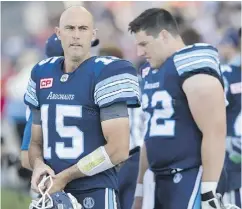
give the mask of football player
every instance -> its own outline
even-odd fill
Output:
[[[241,208],[241,198],[242,194],[241,183],[241,66],[232,66],[234,65],[228,66],[222,66],[222,69],[224,77],[224,82],[226,87],[226,93],[229,104],[226,109],[227,121],[227,127],[226,150],[225,165],[224,165],[226,173],[221,176],[220,188],[222,193],[224,193],[223,198],[225,203],[229,203],[234,204]]]
[[[21,161],[22,167],[26,168],[27,169],[32,170],[29,163],[28,151],[31,137],[32,116],[32,115],[29,108],[27,106],[26,113],[26,120],[27,122],[25,126],[24,133],[22,141],[21,150]],[[55,33],[51,35],[46,42],[45,49],[45,54],[47,58],[58,56],[64,56],[64,52],[60,41]],[[98,45],[99,43],[99,39],[95,39],[91,44],[92,47],[94,47]]]
[[[226,94],[229,104],[226,109],[227,121],[227,128],[226,151],[225,163],[224,167],[226,172],[221,177],[219,184],[219,190],[224,194],[223,198],[225,203],[234,204],[241,208],[242,197],[241,178],[241,84],[241,61],[229,66],[229,65],[222,66],[222,69],[225,86]],[[241,30],[240,28],[239,36],[241,36]]]
[[[85,8],[78,6],[73,6],[64,11],[61,16],[59,25],[56,29],[57,35],[61,42],[65,57],[54,57],[41,61],[33,68],[27,91],[24,99],[26,104],[30,106],[32,113],[32,124],[31,141],[29,149],[29,160],[33,173],[31,182],[33,189],[37,191],[37,186],[45,173],[53,177],[53,187],[49,190],[50,194],[64,190],[76,197],[77,201],[83,204],[84,208],[120,208],[117,196],[117,178],[114,166],[127,159],[129,151],[129,124],[127,107],[139,107],[139,93],[138,80],[135,69],[130,62],[113,57],[90,57],[91,42],[95,40],[96,32],[93,25],[93,17]]]
[[[131,209],[133,201],[136,185],[136,181],[138,173],[139,157],[140,147],[143,143],[143,134],[144,120],[141,107],[139,108],[130,108],[128,109],[130,125],[130,144],[129,148],[130,148],[129,156],[128,160],[123,163],[119,165],[118,178],[118,184],[119,190],[118,194],[121,208],[126,209]],[[117,57],[123,59],[123,54],[121,50],[115,46],[111,45],[107,45],[100,48],[99,53],[100,56],[105,56],[109,55]]]
[[[169,12],[160,8],[153,8],[145,11],[132,21],[129,25],[129,30],[135,35],[138,55],[147,59],[147,63],[142,68],[142,107],[149,117],[145,139],[145,145],[141,151],[139,174],[137,181],[136,196],[133,205],[134,209],[140,209],[142,205],[143,175],[149,166],[155,174],[155,209],[201,209],[219,209],[223,207],[219,196],[215,193],[223,165],[225,152],[226,120],[224,91],[219,59],[217,49],[208,44],[202,43],[186,46],[182,40],[175,20]]]

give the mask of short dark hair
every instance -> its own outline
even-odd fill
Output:
[[[160,32],[160,31],[164,29],[171,33],[173,35],[179,35],[179,32],[176,20],[175,19],[171,14],[171,13],[164,9],[160,8],[150,8],[152,9],[147,9],[131,22],[129,24],[129,28],[128,30],[132,33],[136,33],[142,30],[143,30],[149,35],[157,36]]]

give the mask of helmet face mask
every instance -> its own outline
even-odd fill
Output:
[[[40,198],[36,200],[32,200],[31,205],[30,203],[29,209],[82,209],[82,207],[77,201],[71,194],[68,194],[63,191],[54,193],[50,195],[49,192],[53,184],[53,181],[51,176],[44,176],[40,183],[39,183],[38,187],[40,194],[41,197]]]
[[[32,200],[31,205],[30,203],[29,209],[48,209],[53,208],[53,200],[49,194],[49,192],[53,184],[53,181],[51,176],[44,176],[41,181],[38,185],[38,189],[40,193],[41,197],[40,198],[36,200]],[[47,188],[45,190],[41,189],[48,183]]]

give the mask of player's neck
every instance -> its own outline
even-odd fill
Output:
[[[170,57],[175,53],[185,47],[185,45],[181,38],[175,38],[177,39],[173,39],[171,43],[170,41],[169,47],[166,48],[167,54],[167,56],[164,61]]]
[[[73,59],[67,58],[65,57],[64,67],[63,71],[66,73],[70,73],[76,70],[83,62],[91,57],[90,53],[88,53],[83,59],[76,61],[71,60]]]
[[[175,40],[173,46],[171,49],[171,54],[173,54],[178,51],[184,48],[185,46],[186,48],[186,46],[180,37],[176,39]]]

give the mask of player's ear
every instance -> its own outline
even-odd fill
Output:
[[[93,29],[92,40],[92,42],[96,40],[97,36],[97,33],[98,29]]]
[[[55,27],[55,32],[59,40],[61,40],[60,33],[60,29],[57,27]]]
[[[161,30],[160,34],[159,32],[159,37],[165,42],[167,42],[169,36],[169,32],[166,30]]]

